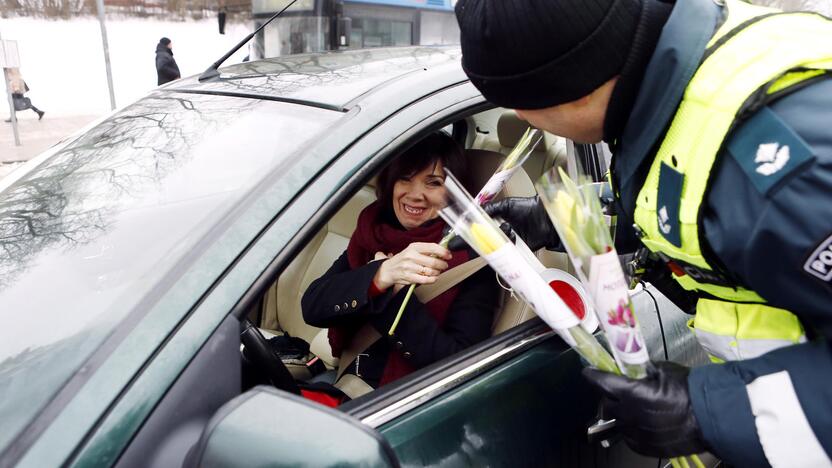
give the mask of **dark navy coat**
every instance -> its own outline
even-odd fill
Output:
[[[161,85],[180,78],[181,77],[179,68],[173,56],[172,50],[160,42],[156,48],[156,54],[155,63],[157,71],[157,85]]]

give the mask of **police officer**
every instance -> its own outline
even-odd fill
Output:
[[[698,296],[693,331],[715,363],[691,369],[673,363],[658,363],[645,379],[637,381],[588,369],[584,375],[603,392],[603,404],[635,451],[664,457],[710,451],[735,466],[832,466],[832,350],[826,339],[832,334],[832,62],[832,21],[814,13],[784,13],[731,0],[459,0],[455,8],[461,29],[462,65],[474,85],[494,104],[512,109],[534,126],[579,142],[607,141],[613,151],[611,179],[623,219],[628,216],[643,244],[666,264],[680,285]],[[488,208],[514,225],[523,237],[556,236],[551,224],[539,221],[540,206],[534,199],[511,199]]]

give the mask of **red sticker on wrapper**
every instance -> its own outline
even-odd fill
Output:
[[[573,312],[579,319],[583,320],[586,313],[586,307],[580,294],[569,284],[563,281],[557,280],[549,282],[550,287],[554,290],[563,301]]]

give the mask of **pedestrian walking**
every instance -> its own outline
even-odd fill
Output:
[[[455,7],[461,30],[462,66],[474,85],[494,104],[513,109],[533,126],[584,143],[607,141],[613,152],[611,180],[620,210],[618,222],[632,224],[638,238],[680,286],[696,295],[696,314],[691,324],[696,336],[715,363],[690,369],[674,363],[658,363],[642,381],[585,368],[585,376],[602,391],[606,418],[614,418],[630,447],[646,455],[668,457],[711,451],[732,466],[832,467],[832,349],[827,341],[832,335],[832,126],[832,19],[810,12],[783,12],[734,0],[459,0]],[[557,235],[550,223],[522,223],[543,207],[523,198],[490,206],[491,212],[520,227]]]
[[[157,85],[161,85],[180,78],[181,77],[179,68],[173,56],[172,43],[170,39],[166,37],[162,37],[156,47],[156,56],[155,61],[157,73]]]
[[[30,98],[24,96],[30,89],[22,77],[19,68],[5,68],[4,72],[9,85],[13,100],[14,112],[22,111],[30,109],[38,115],[38,120],[42,119],[45,113],[33,105]],[[4,121],[11,122],[11,117]]]

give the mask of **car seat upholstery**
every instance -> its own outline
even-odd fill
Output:
[[[500,114],[496,124],[496,138],[486,135],[479,135],[473,144],[474,148],[494,151],[507,155],[517,144],[530,124],[521,120],[513,110],[505,110]],[[546,171],[557,165],[565,168],[567,156],[566,147],[566,140],[544,131],[544,139],[536,148],[524,165],[525,170],[532,180],[536,180]]]
[[[264,299],[261,327],[274,334],[285,332],[292,336],[300,338],[309,343],[311,352],[321,358],[328,367],[337,366],[337,359],[332,357],[325,330],[304,323],[300,304],[303,293],[313,281],[322,275],[345,250],[356,225],[360,212],[376,198],[372,186],[365,186],[346,203],[315,236],[291,262],[268,291]]]

